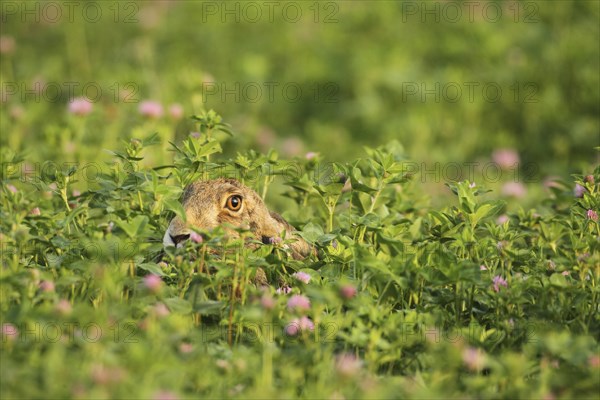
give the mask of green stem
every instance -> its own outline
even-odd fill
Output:
[[[66,193],[66,187],[62,189],[61,190],[61,197],[65,205],[68,212],[72,211],[71,210],[68,201],[68,197]]]
[[[266,177],[265,175],[263,187],[262,194],[261,196],[263,200],[266,198],[268,188],[269,184],[269,176],[267,175]]]
[[[140,210],[143,211],[143,203],[141,195],[141,192],[139,191],[137,191],[139,203],[140,205]]]
[[[372,213],[375,207],[375,205],[383,189],[383,188],[380,187],[377,191],[374,197],[370,207],[366,214]],[[366,232],[367,228],[368,227],[364,226],[358,229],[360,229],[359,240],[358,238],[359,243],[362,243]]]
[[[236,281],[237,263],[235,263],[233,273],[233,280],[231,288],[230,302],[230,306],[228,322],[228,343],[231,347],[233,343],[232,340],[232,334],[233,316],[235,297]]]
[[[461,315],[460,306],[460,299],[459,292],[460,284],[458,281],[455,286],[455,303],[456,323],[460,325],[460,313]]]

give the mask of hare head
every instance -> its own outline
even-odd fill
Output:
[[[295,233],[295,229],[284,219],[279,214],[269,211],[261,198],[256,192],[234,179],[222,179],[197,181],[189,185],[184,192],[182,203],[186,216],[186,222],[175,216],[171,222],[163,239],[164,246],[173,246],[189,238],[192,227],[202,230],[211,230],[222,224],[248,229],[253,233],[256,238],[264,243],[272,243],[278,241],[284,231],[287,239],[292,239],[291,245],[293,258],[300,259],[306,257],[311,253],[311,247]]]

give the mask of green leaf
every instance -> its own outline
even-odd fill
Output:
[[[469,214],[469,218],[472,225],[475,226],[481,220],[487,217],[493,216],[497,214],[501,211],[505,204],[502,202],[497,202],[493,203],[484,203],[477,207],[477,211],[473,214]]]
[[[375,193],[377,190],[366,185],[361,182],[362,176],[361,170],[357,168],[353,168],[352,173],[350,177],[351,181],[352,189],[354,191],[362,192],[372,194],[370,193]]]
[[[147,137],[143,139],[142,140],[142,146],[145,147],[154,145],[162,143],[159,135],[158,132],[154,132]]]
[[[188,314],[192,312],[192,307],[189,301],[182,299],[178,297],[174,297],[172,298],[168,298],[163,301],[167,306],[173,313],[182,314]]]
[[[186,214],[184,209],[180,201],[173,199],[165,199],[162,201],[166,210],[172,211],[174,212],[176,216],[185,221],[186,219]]]
[[[319,236],[316,242],[322,245],[326,244],[330,242],[337,237],[336,236],[335,234],[325,234],[320,236]]]
[[[550,276],[549,281],[552,286],[562,288],[569,287],[569,285],[567,281],[565,276],[560,273],[555,273]]]
[[[202,302],[196,303],[193,306],[193,310],[198,313],[202,315],[219,315],[224,306],[224,303],[217,301],[206,301]]]
[[[459,205],[462,211],[469,214],[473,213],[476,207],[476,202],[473,189],[469,187],[469,182],[465,181],[464,182],[460,182],[456,184],[458,197],[459,197]]]
[[[361,225],[362,225],[366,226],[370,228],[377,228],[381,226],[381,219],[377,214],[371,213],[369,213],[364,216],[359,218],[357,222]]]
[[[222,152],[222,148],[219,142],[212,140],[202,145],[197,151],[196,156],[199,157],[205,157],[212,154],[216,153],[220,153]]]
[[[165,275],[160,267],[156,264],[146,263],[141,263],[143,264],[138,264],[137,267],[143,270],[159,276],[163,276]]]
[[[309,223],[303,227],[302,231],[298,232],[300,236],[309,242],[316,242],[320,237],[324,235],[324,232],[322,227],[313,223]]]
[[[138,215],[130,222],[128,222],[118,219],[114,221],[130,238],[134,238],[138,236],[138,234],[142,232],[144,228],[147,224],[149,220],[147,216],[143,215]]]

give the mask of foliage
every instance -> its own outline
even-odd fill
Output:
[[[329,160],[347,162],[360,155],[361,145],[382,145],[394,139],[400,140],[417,163],[460,163],[464,179],[469,179],[464,162],[486,162],[493,149],[507,147],[516,149],[529,169],[529,183],[538,184],[548,176],[560,175],[564,180],[598,158],[591,148],[598,142],[599,70],[598,46],[600,7],[597,1],[537,1],[519,2],[479,1],[458,6],[456,2],[385,1],[374,7],[369,1],[283,2],[270,4],[185,1],[129,2],[82,4],[61,7],[62,18],[54,19],[51,5],[46,12],[19,15],[26,8],[18,2],[3,9],[3,34],[15,37],[15,50],[2,56],[1,144],[20,152],[27,149],[35,160],[102,161],[98,148],[115,148],[120,138],[139,137],[150,131],[158,131],[164,145],[148,155],[158,164],[170,161],[164,156],[169,141],[178,141],[188,135],[191,124],[171,117],[167,106],[178,102],[188,116],[212,107],[222,113],[241,134],[224,149],[229,154],[258,146],[263,152],[274,146],[287,157],[310,151],[327,152]],[[70,100],[79,96],[91,98],[94,108],[86,121],[64,112]],[[144,100],[155,100],[164,106],[159,118],[148,118],[138,112]],[[96,20],[85,16],[97,7],[102,15]],[[41,142],[49,144],[32,150],[27,144]],[[296,7],[302,11],[300,19],[291,18]],[[253,20],[256,7],[261,11],[259,19]],[[73,8],[71,20],[66,10]]]
[[[126,142],[83,193],[72,193],[79,173],[75,167],[53,171],[25,184],[4,178],[1,191],[2,264],[0,279],[2,336],[1,397],[167,398],[171,396],[212,398],[285,397],[318,398],[476,397],[481,398],[592,398],[599,392],[598,306],[599,250],[600,168],[574,179],[583,188],[582,197],[574,198],[570,188],[558,187],[535,209],[505,214],[506,203],[491,196],[481,183],[457,182],[449,185],[456,198],[447,208],[430,208],[412,177],[403,148],[397,141],[378,148],[365,148],[365,156],[349,163],[327,163],[318,155],[310,159],[282,160],[274,149],[265,155],[249,150],[225,161],[217,161],[232,132],[213,111],[195,117],[201,134],[172,145],[174,164],[144,166],[146,154],[160,142],[156,134]],[[241,245],[244,239],[226,239],[219,231],[208,233],[205,240],[163,250],[160,240],[171,216],[182,211],[178,201],[183,185],[194,179],[234,175],[265,196],[272,184],[282,183],[291,202],[282,215],[301,229],[301,235],[318,249],[318,255],[302,261],[292,260],[283,242],[252,249]],[[253,279],[259,268],[267,274],[270,287],[257,287]]]

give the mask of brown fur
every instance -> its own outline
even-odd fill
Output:
[[[314,251],[305,241],[296,234],[296,230],[279,214],[269,211],[260,196],[253,190],[234,179],[221,179],[205,181],[197,181],[189,185],[184,192],[182,203],[187,219],[186,223],[177,217],[172,220],[165,236],[165,246],[169,240],[167,236],[176,237],[182,235],[187,235],[191,232],[189,227],[193,227],[203,230],[210,230],[225,223],[251,230],[258,241],[270,238],[280,238],[282,233],[285,232],[285,239],[293,239],[290,245],[293,257],[297,259],[303,259]],[[232,211],[225,207],[228,198],[233,195],[239,195],[242,199],[242,207],[237,211]]]

